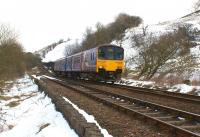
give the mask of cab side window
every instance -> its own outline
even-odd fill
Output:
[[[90,59],[93,60],[92,57],[92,52],[90,55]]]

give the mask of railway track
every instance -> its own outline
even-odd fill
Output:
[[[82,82],[84,81],[85,83],[99,85],[105,86],[105,85],[113,88],[117,88],[120,89],[125,90],[136,93],[141,94],[151,95],[155,96],[168,98],[173,99],[184,102],[187,102],[195,104],[200,104],[200,96],[192,95],[181,93],[171,92],[164,90],[156,89],[152,89],[140,87],[121,85],[115,84],[103,83],[91,81],[81,80],[77,80]],[[62,79],[65,80],[67,79]]]
[[[186,94],[173,92],[166,91],[157,89],[153,89],[138,87],[127,86],[123,85],[111,84],[105,83],[93,82],[89,82],[85,81],[88,83],[93,83],[93,84],[105,86],[105,85],[110,87],[115,88],[126,90],[132,92],[140,94],[144,94],[156,96],[169,98],[185,102],[189,102],[195,104],[193,103],[200,104],[200,96]]]
[[[108,91],[102,90],[92,87],[89,86],[85,84],[75,83],[68,83],[65,81],[60,81],[49,79],[50,80],[56,83],[76,91],[92,98],[101,102],[124,112],[128,114],[129,115],[141,118],[146,121],[148,121],[157,125],[160,126],[166,127],[168,130],[172,131],[174,136],[183,137],[200,137],[200,115],[180,110],[169,107],[138,99],[120,94],[112,93]]]

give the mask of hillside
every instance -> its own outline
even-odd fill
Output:
[[[190,53],[195,56],[198,63],[200,64],[200,51],[199,53],[200,46],[198,45],[200,42],[200,11],[197,11],[197,12],[189,14],[185,16],[175,20],[163,22],[156,24],[147,24],[145,25],[143,24],[138,27],[133,28],[126,30],[125,35],[122,39],[122,40],[111,42],[114,44],[121,45],[125,50],[125,55],[126,65],[129,69],[134,70],[135,70],[136,65],[133,60],[130,64],[129,62],[130,58],[134,58],[138,53],[137,49],[133,48],[133,42],[131,42],[131,39],[134,34],[139,34],[143,32],[143,28],[147,25],[148,32],[158,36],[162,35],[168,32],[171,32],[179,26],[185,25],[192,26],[190,27],[197,30],[194,37],[192,41],[194,42],[196,46],[195,46],[190,49]],[[72,40],[66,43],[62,43],[55,46],[57,47],[52,48],[48,48],[43,51],[47,53],[43,55],[43,62],[44,62],[54,61],[65,56],[65,50],[67,46],[67,45],[72,44],[75,42]],[[187,74],[183,73],[181,77],[181,79],[187,79],[200,81],[200,70],[198,65],[197,67],[191,68],[195,71],[191,72],[187,72]],[[166,66],[162,69],[167,69],[168,66]],[[51,51],[48,49],[53,49]]]
[[[200,31],[200,11],[197,11],[197,12],[189,14],[185,16],[175,20],[163,22],[156,24],[151,24],[141,25],[138,27],[126,30],[125,37],[119,42],[122,42],[122,46],[127,49],[126,56],[130,56],[128,52],[132,53],[134,51],[130,51],[129,48],[130,44],[129,39],[133,34],[134,33],[141,33],[144,26],[148,26],[148,30],[151,32],[155,33],[158,35],[160,35],[164,33],[169,31],[173,31],[176,26],[186,24],[191,24],[194,28],[198,28]],[[60,57],[63,57],[63,52],[62,50],[64,49],[62,45],[64,45],[69,44],[67,43],[65,44],[63,43],[56,45],[51,45],[44,48],[34,53],[38,53],[41,55],[42,53],[42,57],[46,62],[48,59],[48,57],[54,53],[49,53],[50,51],[55,52],[54,50],[58,51],[55,53],[60,55]],[[195,37],[195,41],[196,43],[200,43],[200,33],[198,33]],[[71,43],[73,43],[72,39],[69,43]],[[116,41],[112,42],[115,43],[116,43]],[[59,57],[55,57],[56,59]],[[49,60],[53,60],[55,59],[51,59]],[[56,47],[58,48],[55,48]]]
[[[45,58],[45,57],[48,53],[49,52],[53,50],[55,49],[53,48],[55,48],[59,45],[63,43],[65,43],[69,41],[69,39],[66,41],[65,41],[62,39],[57,42],[51,44],[39,50],[34,52],[35,55],[39,55],[42,59]]]
[[[190,49],[190,53],[196,57],[196,60],[199,65],[200,63],[200,30],[200,11],[197,11],[197,12],[189,14],[181,18],[175,20],[163,22],[162,23],[154,24],[143,25],[143,24],[138,27],[129,29],[127,30],[123,39],[119,41],[113,41],[113,44],[122,45],[123,48],[124,46],[125,52],[125,59],[127,62],[127,64],[126,64],[128,68],[134,70],[136,66],[137,65],[133,62],[129,62],[130,58],[134,58],[139,55],[138,54],[137,48],[134,47],[134,42],[133,44],[132,38],[135,34],[139,34],[143,33],[144,28],[146,27],[148,31],[148,33],[152,33],[157,36],[160,36],[166,33],[174,31],[179,26],[191,26],[191,28],[196,30],[196,32],[193,37],[192,42],[196,45],[191,48]],[[196,79],[200,80],[199,75],[200,77],[200,66],[193,68],[194,71],[192,73],[191,72],[189,77],[187,73],[187,79],[196,80]]]

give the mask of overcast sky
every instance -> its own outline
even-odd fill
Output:
[[[86,27],[94,27],[97,22],[100,22],[104,24],[114,21],[114,18],[120,13],[126,13],[130,15],[134,15],[139,16],[143,19],[145,24],[156,23],[169,20],[178,18],[183,16],[191,12],[193,4],[196,0],[0,0],[0,23],[4,23],[8,24],[16,30],[19,35],[20,41],[27,52],[28,51],[34,51],[46,46],[61,39],[65,39],[69,38],[74,39],[81,39]]]

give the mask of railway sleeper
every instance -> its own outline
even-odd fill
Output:
[[[165,121],[170,121],[174,119],[176,117],[172,116],[168,115],[169,116],[165,116],[155,117],[155,118]]]
[[[101,93],[93,91],[86,91],[86,93],[89,93],[95,95],[101,95]]]
[[[200,135],[200,125],[184,125],[186,124],[179,126],[179,127],[184,129],[187,130],[188,130],[195,133]]]
[[[159,117],[166,114],[162,113],[163,112],[156,112],[152,111],[154,112],[147,112],[143,114],[153,117]]]
[[[143,113],[149,112],[149,110],[145,109],[140,109],[142,110],[138,110],[138,112]]]
[[[173,120],[171,121],[165,121],[168,123],[176,126],[180,126],[184,124],[186,122],[184,121],[177,120]]]
[[[125,104],[124,106],[129,108],[133,107],[133,104]]]
[[[144,106],[134,105],[128,107],[131,109],[136,110],[142,109],[146,109]]]
[[[184,126],[184,125],[179,127],[182,127],[180,128],[189,129],[187,130],[195,129],[200,131],[200,125],[190,125]]]
[[[123,102],[115,102],[119,105],[122,106],[126,106],[127,108],[127,103]]]

